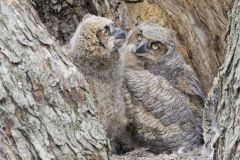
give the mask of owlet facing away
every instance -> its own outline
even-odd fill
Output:
[[[95,103],[96,109],[97,107],[98,116],[106,131],[108,136],[112,142],[114,149],[116,141],[116,139],[120,137],[122,132],[124,129],[127,121],[125,115],[124,116],[125,110],[123,96],[122,85],[123,81],[122,70],[122,64],[118,50],[122,45],[125,40],[125,33],[119,28],[117,28],[112,20],[102,17],[91,15],[86,15],[83,20],[79,25],[70,42],[70,56],[75,65],[79,68],[84,75],[89,84],[94,97]]]
[[[185,151],[190,150],[202,144],[203,143],[202,134],[202,114],[204,99],[204,95],[200,88],[199,82],[192,68],[186,64],[179,54],[175,50],[176,45],[175,34],[169,30],[152,23],[143,23],[132,30],[126,42],[124,59],[125,65],[124,76],[126,85],[125,90],[125,94],[126,110],[130,125],[129,126],[131,133],[138,142],[142,145],[149,148],[154,153],[181,151]]]

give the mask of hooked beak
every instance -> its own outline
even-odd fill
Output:
[[[125,32],[121,29],[116,27],[116,29],[115,27],[112,33],[112,36],[116,38],[114,39],[125,39],[126,37],[126,36]]]
[[[149,43],[145,40],[142,40],[138,45],[136,49],[135,53],[140,56],[144,53],[147,53],[148,49],[147,48],[147,43]]]

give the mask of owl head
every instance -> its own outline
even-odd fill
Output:
[[[127,68],[138,69],[144,69],[144,65],[147,63],[157,63],[162,60],[166,60],[166,58],[174,56],[175,51],[176,43],[175,33],[172,31],[168,29],[162,27],[157,24],[150,22],[144,22],[132,30],[129,35],[125,45],[125,64]]]
[[[90,64],[94,64],[94,63],[106,66],[111,63],[117,61],[119,57],[118,48],[122,45],[125,40],[125,32],[116,26],[112,20],[107,18],[93,15],[87,14],[82,20],[72,38],[70,42],[70,48],[74,55],[74,60],[78,62],[78,59],[83,59]]]

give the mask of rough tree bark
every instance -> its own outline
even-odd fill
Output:
[[[136,25],[145,20],[150,20],[166,27],[173,29],[177,33],[178,43],[177,49],[183,56],[187,62],[193,66],[199,77],[205,93],[207,93],[211,87],[213,79],[222,63],[224,59],[225,52],[223,51],[224,41],[224,36],[227,25],[227,14],[230,4],[230,0],[213,0],[209,1],[189,0],[124,0],[49,0],[33,0],[42,20],[48,29],[50,33],[54,35],[62,44],[68,41],[75,30],[75,28],[85,13],[90,13],[105,16],[112,19],[123,28],[128,31]]]
[[[206,101],[204,117],[204,137],[205,143],[201,151],[196,150],[188,155],[178,155],[174,154],[170,155],[158,155],[160,156],[149,155],[149,153],[140,152],[132,153],[128,156],[118,158],[118,160],[159,160],[157,159],[166,160],[172,159],[177,160],[240,160],[240,0],[234,0],[232,9],[231,13],[229,17],[229,24],[226,36],[227,36],[226,46],[226,56],[223,64],[219,70],[219,72],[213,83],[213,85],[209,93]]]
[[[105,132],[96,118],[95,107],[92,102],[92,97],[89,92],[89,88],[84,78],[72,63],[63,56],[63,52],[60,47],[48,33],[33,9],[26,0],[0,0],[0,101],[0,159],[21,160],[25,160],[40,159],[44,160],[57,159],[67,160],[76,159],[109,159],[108,144]]]
[[[49,34],[41,23],[33,8],[24,0],[0,0],[0,123],[0,159],[83,159],[108,159],[109,155],[107,138],[95,115],[95,110],[87,83],[71,62],[64,58],[62,49]],[[193,0],[182,1],[174,0],[165,1],[159,0],[147,0],[137,3],[131,3],[118,0],[80,0],[30,0],[35,2],[35,6],[38,10],[41,18],[50,32],[62,43],[67,42],[75,28],[85,13],[92,13],[110,17],[115,20],[127,30],[143,20],[150,19],[160,24],[173,29],[177,32],[179,43],[178,51],[182,53],[187,61],[192,64],[197,72],[206,91],[208,90],[218,67],[222,63],[224,55],[223,48],[223,37],[227,22],[226,14],[230,1],[226,0],[201,1]],[[240,84],[239,67],[240,51],[239,45],[240,17],[239,1],[235,0],[231,16],[227,44],[227,57],[210,93],[206,105],[211,112],[210,116],[218,121],[210,123],[213,127],[207,135],[214,136],[209,143],[213,150],[213,159],[240,159],[240,126],[239,110],[240,102],[239,98]],[[207,71],[203,69],[210,67]],[[178,157],[180,155],[172,155]]]
[[[220,70],[218,77],[215,79],[213,87],[209,93],[208,98],[206,104],[207,113],[210,111],[209,117],[212,118],[208,129],[205,136],[207,141],[207,146],[212,152],[213,158],[216,160],[240,160],[240,62],[240,22],[240,0],[233,0],[234,4],[232,10],[229,21],[230,22],[227,34],[227,51],[225,61],[223,65]]]

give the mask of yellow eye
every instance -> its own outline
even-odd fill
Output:
[[[104,36],[108,36],[109,34],[109,30],[105,29],[103,33]]]
[[[152,43],[151,46],[152,49],[155,50],[159,49],[159,44],[156,43]]]
[[[143,39],[143,35],[142,34],[138,34],[137,37],[138,41],[141,41]]]

